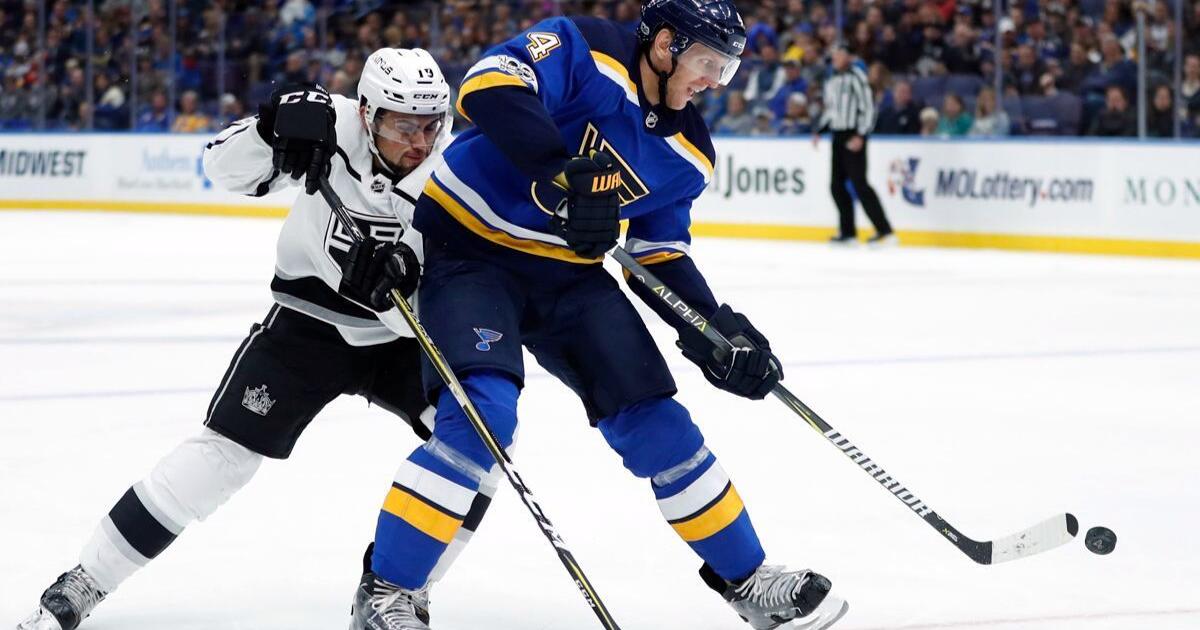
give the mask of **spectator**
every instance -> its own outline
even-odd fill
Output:
[[[937,135],[940,124],[939,115],[938,111],[932,107],[924,107],[920,113],[920,135],[926,137],[931,137]]]
[[[779,122],[778,131],[780,136],[806,136],[812,133],[812,120],[809,114],[807,98],[804,93],[796,92],[789,96],[785,113]]]
[[[1039,82],[1041,96],[1050,97],[1057,96],[1059,93],[1057,82],[1053,74],[1048,72],[1043,74]]]
[[[230,93],[225,93],[220,97],[218,115],[214,120],[212,124],[214,129],[223,129],[236,121],[246,117],[245,107],[241,101],[234,95]]]
[[[1002,109],[998,108],[994,89],[990,87],[984,87],[978,94],[976,102],[976,110],[973,123],[968,134],[972,137],[1000,137],[1009,135],[1011,124],[1008,116]]]
[[[180,111],[176,116],[170,131],[177,133],[191,133],[211,131],[211,118],[198,111],[198,93],[189,90],[183,93],[179,103]]]
[[[1017,57],[1013,69],[1010,83],[1016,86],[1021,95],[1035,94],[1040,90],[1039,79],[1046,71],[1045,64],[1039,59],[1033,45],[1023,44],[1017,48]]]
[[[774,117],[770,109],[765,106],[760,106],[755,109],[753,126],[750,130],[749,135],[754,136],[774,136],[778,135],[777,130],[774,124]]]
[[[791,95],[798,93],[804,95],[808,87],[808,83],[802,75],[802,62],[798,59],[789,59],[784,62],[785,78],[783,83],[770,102],[770,106],[776,117],[783,117]]]
[[[1038,58],[1043,60],[1058,59],[1064,56],[1064,48],[1062,39],[1055,34],[1047,32],[1045,25],[1040,18],[1035,17],[1027,22],[1025,43],[1033,48]]]
[[[947,93],[944,98],[942,113],[937,129],[937,135],[945,137],[965,137],[973,125],[973,119],[970,113],[966,112],[964,103],[961,97],[954,93]]]
[[[891,102],[880,110],[877,120],[875,130],[879,134],[914,135],[920,133],[920,109],[913,99],[911,84],[907,81],[901,80],[895,83],[892,90]]]
[[[1159,85],[1154,89],[1151,105],[1146,114],[1147,122],[1147,133],[1148,137],[1165,138],[1175,137],[1174,128],[1174,109],[1171,88],[1167,85]]]
[[[779,62],[778,52],[774,45],[766,44],[761,46],[761,65],[751,73],[747,85],[744,95],[748,104],[752,106],[769,103],[778,91],[783,87],[787,76],[783,67]]]
[[[1093,136],[1118,137],[1131,137],[1137,134],[1137,124],[1135,114],[1129,109],[1124,90],[1118,85],[1111,85],[1105,93],[1105,108],[1094,118],[1088,131],[1088,135]]]
[[[1116,37],[1110,33],[1101,38],[1101,48],[1102,60],[1094,70],[1079,87],[1085,96],[1097,97],[1103,93],[1107,101],[1107,91],[1110,86],[1116,85],[1126,92],[1131,92],[1136,89],[1137,66],[1126,57],[1124,50]]]
[[[737,135],[748,135],[754,125],[754,120],[748,111],[745,96],[739,91],[729,91],[727,97],[725,114],[718,119],[714,132],[719,133]]]
[[[1186,56],[1183,72],[1183,79],[1180,90],[1181,110],[1200,110],[1200,55],[1192,54]]]
[[[1096,71],[1097,65],[1088,58],[1087,50],[1082,43],[1077,41],[1071,44],[1068,60],[1062,69],[1062,73],[1058,80],[1059,88],[1072,92],[1078,92],[1080,88],[1089,75]]]
[[[144,108],[142,112],[138,117],[135,130],[142,132],[168,132],[168,110],[167,96],[165,92],[159,90],[152,93],[150,105]]]
[[[967,23],[961,22],[956,24],[945,52],[945,63],[947,71],[954,74],[977,74],[981,71],[982,51],[978,37],[978,32]]]

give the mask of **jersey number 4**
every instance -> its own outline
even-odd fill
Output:
[[[554,49],[558,48],[561,44],[559,37],[555,34],[547,32],[531,32],[526,35],[530,42],[526,48],[531,57],[532,61],[537,62],[547,57]]]

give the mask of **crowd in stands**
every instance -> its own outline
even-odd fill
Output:
[[[1132,0],[1004,0],[999,20],[990,0],[842,0],[840,29],[833,0],[742,0],[749,40],[743,68],[729,87],[698,94],[695,102],[716,133],[762,136],[808,135],[820,118],[830,47],[844,41],[868,76],[877,104],[876,133],[954,137],[1024,135],[1136,136],[1138,82],[1136,9],[1146,8],[1147,128],[1150,137],[1173,137],[1177,116],[1185,136],[1200,137],[1200,0],[1164,0],[1138,5]],[[317,80],[333,92],[352,96],[365,57],[379,46],[426,47],[438,58],[453,86],[483,51],[552,15],[590,14],[614,19],[632,28],[641,12],[638,0],[466,0],[393,2],[381,0],[95,0],[90,24],[86,0],[0,0],[0,127],[192,132],[216,130],[248,113],[280,82]],[[1176,38],[1183,42],[1182,81],[1175,90]],[[1174,23],[1174,2],[1183,2],[1184,22]]]

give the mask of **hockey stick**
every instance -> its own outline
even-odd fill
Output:
[[[1034,555],[1062,545],[1072,540],[1079,530],[1076,517],[1069,513],[1058,515],[1012,535],[992,541],[977,541],[966,536],[950,524],[876,463],[783,386],[779,384],[771,391],[775,396],[879,483],[971,559],[980,564],[994,564]],[[722,352],[727,353],[733,346],[698,313],[691,308],[634,258],[621,246],[609,252],[615,259],[674,312],[697,329]]]
[[[417,318],[408,302],[398,290],[392,290],[391,297],[423,350],[447,387],[459,404],[471,424],[538,524],[542,532],[554,547],[560,560],[604,628],[611,630],[619,630],[619,627],[559,534],[519,475],[514,464],[469,398],[443,356]],[[356,242],[364,241],[364,235],[350,216],[347,209],[323,176],[319,183],[319,190],[327,203]]]

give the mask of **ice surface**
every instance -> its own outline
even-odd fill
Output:
[[[965,534],[978,539],[999,538],[1065,510],[1079,515],[1082,530],[1102,523],[1121,537],[1112,556],[1092,556],[1079,541],[1036,557],[990,567],[975,566],[777,401],[746,402],[712,389],[674,349],[665,325],[650,323],[678,377],[683,400],[745,497],[772,561],[820,569],[852,604],[839,630],[984,628],[988,630],[1172,630],[1200,628],[1200,478],[1193,453],[1200,442],[1200,262],[922,249],[840,251],[812,244],[701,240],[693,251],[718,296],[749,315],[785,360],[788,387]],[[178,441],[198,431],[206,406],[242,336],[268,309],[277,222],[266,220],[75,214],[0,213],[0,628],[10,627],[31,611],[43,587],[76,562],[77,551],[110,505]],[[104,602],[85,629],[343,629],[362,554],[395,466],[418,442],[400,422],[359,399],[343,398],[317,418],[288,462],[269,462],[247,488]],[[628,630],[732,630],[745,627],[695,575],[699,563],[659,516],[645,482],[630,477],[583,416],[571,393],[530,362],[517,465],[622,626]],[[470,549],[432,594],[435,629],[586,629],[599,627],[514,493],[504,488]]]

